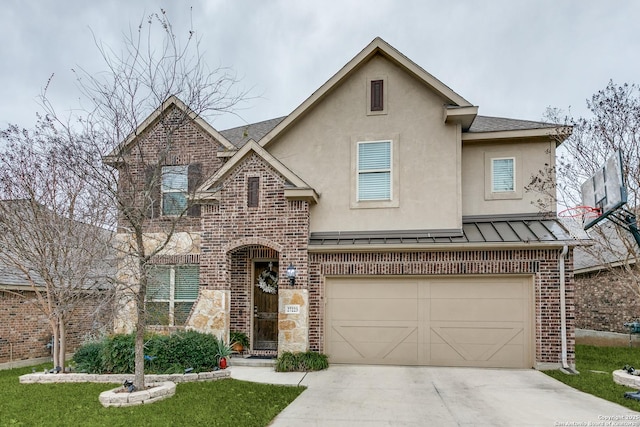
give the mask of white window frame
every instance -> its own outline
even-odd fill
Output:
[[[147,302],[162,303],[169,303],[168,324],[162,326],[175,326],[175,303],[191,303],[196,304],[197,296],[193,299],[179,299],[175,298],[176,282],[176,269],[182,267],[198,267],[198,278],[199,276],[199,265],[190,264],[186,265],[163,265],[153,266],[153,268],[164,269],[169,269],[169,298],[167,299],[153,298],[148,296]]]
[[[373,141],[358,141],[356,149],[356,202],[371,202],[388,201],[393,200],[393,156],[393,144],[392,140],[377,140]],[[360,171],[360,146],[367,144],[373,144],[376,143],[387,143],[389,147],[389,167],[382,169],[369,169],[365,171]],[[372,174],[375,173],[389,173],[389,198],[373,199],[360,199],[360,176],[366,174]]]
[[[188,171],[189,165],[172,165],[170,166],[162,166],[161,175],[161,208],[162,216],[178,216],[188,209],[186,201],[188,190]],[[164,195],[170,193],[177,193],[184,194],[185,200],[185,205],[180,213],[165,213],[165,199]],[[165,186],[164,178],[166,174],[179,174],[185,176],[185,188],[174,188]]]
[[[484,152],[485,169],[485,183],[484,188],[485,196],[485,200],[518,200],[523,198],[524,192],[524,186],[522,174],[522,160],[523,156],[519,149],[492,149]],[[513,163],[513,190],[494,191],[494,160],[500,160],[503,159],[512,159]]]
[[[515,192],[516,186],[516,168],[517,166],[515,157],[495,157],[491,159],[491,191],[494,193],[511,193]],[[496,183],[496,173],[495,166],[497,161],[503,161],[506,160],[510,160],[512,165],[511,178],[511,188],[507,189],[497,189],[495,185]]]

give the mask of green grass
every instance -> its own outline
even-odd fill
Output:
[[[153,404],[122,408],[105,408],[98,402],[98,395],[103,391],[111,389],[118,385],[88,383],[70,384],[20,384],[18,379],[20,375],[31,372],[31,367],[0,371],[0,426],[71,426],[160,426],[164,425],[181,426],[265,426],[303,391],[305,387],[280,386],[254,383],[228,379],[211,382],[178,383],[175,396]]]
[[[545,371],[546,374],[570,386],[582,391],[624,406],[636,411],[640,411],[640,401],[624,398],[624,393],[634,389],[616,384],[613,380],[612,372],[622,368],[627,364],[640,369],[640,348],[616,347],[601,347],[576,345],[576,367],[581,375],[567,375],[559,371]]]

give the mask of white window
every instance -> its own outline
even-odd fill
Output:
[[[493,158],[491,162],[492,192],[515,192],[515,157],[505,157],[503,158]]]
[[[179,166],[162,166],[162,183],[161,187],[162,193],[162,215],[180,215],[186,210],[187,206],[188,176],[188,165],[183,165]]]
[[[357,201],[384,200],[392,200],[392,172],[391,168],[392,162],[392,158],[391,141],[370,141],[366,142],[358,142],[357,157]]]
[[[199,265],[184,265],[180,266],[152,266],[149,270],[145,308],[148,325],[166,325],[171,326],[184,325],[192,307],[198,295],[199,281]]]

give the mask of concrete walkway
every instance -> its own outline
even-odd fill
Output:
[[[278,384],[301,385],[309,387],[270,424],[276,427],[305,425],[310,426],[521,426],[610,425],[640,426],[640,413],[575,390],[535,370],[516,370],[426,367],[397,367],[332,365],[327,371],[307,373],[275,373],[272,368],[231,367],[231,377],[239,379]]]

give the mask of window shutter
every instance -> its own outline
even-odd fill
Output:
[[[149,300],[169,300],[170,278],[170,272],[169,268],[163,267],[151,267],[148,271],[148,276],[146,299]]]
[[[259,177],[249,177],[248,180],[247,203],[247,207],[259,207]]]
[[[161,178],[158,172],[158,165],[147,165],[145,168],[145,190],[148,191],[149,200],[145,200],[146,206],[146,214],[147,218],[157,218],[160,214],[161,186]]]
[[[371,104],[370,111],[383,111],[384,106],[383,93],[383,80],[371,80]]]
[[[199,163],[189,164],[188,171],[188,191],[190,195],[193,195],[202,182],[202,165]],[[199,217],[201,214],[201,205],[191,202],[187,211],[187,215],[191,217]]]
[[[358,200],[387,200],[391,199],[391,144],[388,140],[383,142],[360,143],[358,147]]]
[[[502,159],[492,159],[492,192],[500,192],[515,191],[514,184],[514,158],[506,158]]]

